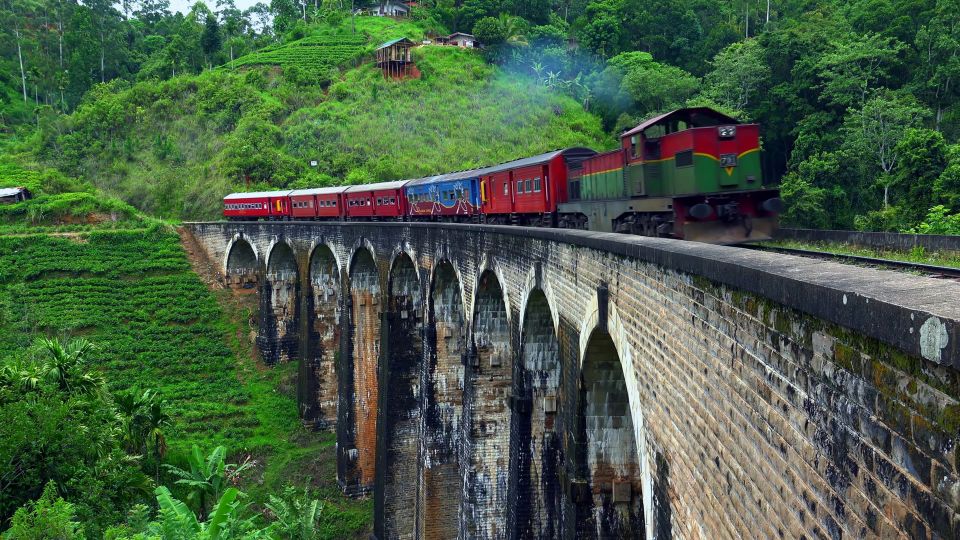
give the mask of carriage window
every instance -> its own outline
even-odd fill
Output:
[[[503,187],[503,195],[508,195],[508,183],[504,182]]]
[[[522,180],[518,180],[517,183],[516,193],[521,194],[524,192],[523,189],[523,182]]]
[[[534,179],[533,190],[535,192],[540,192],[541,190],[541,180],[538,176]]]
[[[530,179],[526,179],[525,182],[525,192],[529,192],[528,193],[532,191],[532,180]]]

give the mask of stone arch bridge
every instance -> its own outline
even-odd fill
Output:
[[[348,494],[373,493],[376,538],[960,538],[960,434],[960,283],[726,247],[599,233],[470,225],[258,222],[186,224],[231,288],[258,290],[260,309],[257,342],[266,362],[298,361],[301,411],[305,422],[337,432],[338,480]]]

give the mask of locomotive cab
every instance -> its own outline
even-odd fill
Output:
[[[716,243],[735,243],[769,238],[776,226],[780,203],[776,190],[763,189],[760,158],[759,125],[744,123],[705,106],[676,110],[650,119],[623,133],[619,150],[598,155],[584,163],[583,171],[571,192],[577,195],[563,209],[562,223],[595,230],[681,238]]]

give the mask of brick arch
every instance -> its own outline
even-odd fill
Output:
[[[456,263],[450,259],[444,250],[438,250],[435,256],[434,261],[435,261],[430,270],[429,281],[429,294],[432,295],[436,289],[438,276],[438,269],[444,264],[448,265],[453,274],[457,285],[458,298],[461,305],[461,311],[466,314],[471,306],[467,299],[463,286],[464,281],[462,272]]]
[[[311,249],[307,269],[307,277],[305,281],[306,329],[307,333],[306,352],[301,362],[298,383],[298,400],[302,418],[306,424],[318,429],[329,429],[335,426],[337,421],[337,372],[336,359],[339,349],[341,330],[341,309],[340,305],[341,287],[340,264],[335,250],[328,243],[317,243]]]
[[[469,308],[470,315],[475,317],[477,310],[477,292],[481,285],[481,278],[488,273],[494,276],[500,288],[502,298],[501,299],[506,309],[507,324],[509,328],[512,321],[512,316],[508,284],[509,282],[501,267],[494,258],[484,254],[474,276],[473,291],[473,296]],[[475,329],[475,324],[471,326],[471,330]]]
[[[367,491],[373,487],[376,471],[377,414],[379,399],[378,373],[380,356],[381,306],[381,281],[375,252],[369,241],[362,239],[357,244],[351,256],[347,278],[348,302],[347,346],[340,377],[340,402],[348,421],[338,421],[338,440],[345,442],[342,448],[338,445],[338,450],[344,457],[341,463],[341,480],[347,493],[358,493]]]
[[[381,412],[379,418],[384,424],[379,431],[378,448],[378,489],[375,494],[376,512],[384,517],[376,525],[375,535],[379,538],[399,538],[412,536],[415,529],[417,501],[418,454],[420,437],[419,370],[423,356],[423,310],[419,270],[412,255],[407,251],[399,249],[391,262],[388,278],[386,311],[384,321],[386,325],[386,346],[381,362],[381,379],[385,383],[380,390]]]
[[[614,303],[609,303],[606,307],[605,324],[602,324],[599,297],[595,294],[586,309],[580,330],[579,343],[580,400],[579,423],[580,437],[586,439],[586,447],[581,448],[578,466],[580,473],[586,475],[591,488],[590,509],[585,509],[578,504],[577,528],[595,527],[599,534],[605,525],[593,517],[600,515],[604,494],[595,493],[601,486],[593,486],[589,452],[591,448],[598,445],[597,439],[599,425],[590,426],[587,418],[592,399],[588,391],[585,371],[589,362],[605,355],[616,355],[617,362],[605,362],[608,382],[617,383],[620,401],[618,405],[626,405],[624,411],[630,419],[629,430],[624,427],[617,432],[619,439],[629,441],[639,478],[630,478],[632,497],[639,498],[641,520],[643,525],[643,531],[631,531],[636,537],[642,534],[649,540],[654,538],[655,523],[653,493],[653,483],[651,477],[645,426],[639,384],[633,365],[634,352],[628,339],[627,330]],[[586,510],[587,523],[583,522],[582,510]],[[662,505],[669,505],[669,501],[658,501]],[[623,438],[632,432],[632,437]],[[609,491],[611,499],[613,485]]]
[[[520,406],[514,408],[517,441],[510,446],[517,449],[517,481],[516,524],[518,538],[560,538],[563,499],[559,473],[564,463],[562,438],[556,430],[561,375],[560,352],[554,313],[545,292],[539,288],[534,288],[525,294],[524,308],[521,314],[519,366],[516,371],[518,378],[514,386],[516,394],[522,399]]]
[[[466,468],[467,488],[464,494],[464,516],[467,536],[477,538],[500,538],[506,536],[505,524],[507,516],[510,454],[511,411],[510,404],[513,376],[509,306],[503,281],[494,267],[483,265],[477,279],[473,303],[474,309],[472,343],[467,370],[465,414],[469,462],[464,464]]]
[[[257,338],[257,343],[265,362],[272,364],[299,359],[300,284],[299,271],[294,248],[284,240],[275,240],[268,249],[262,291],[260,297],[260,323]]]
[[[257,278],[260,267],[260,257],[255,245],[238,233],[229,242],[226,247],[222,265],[222,274],[227,285],[235,289],[254,289],[258,280]]]
[[[283,265],[283,270],[292,270],[294,273],[298,271],[296,263],[296,251],[293,245],[285,239],[274,239],[268,247],[266,252],[265,267],[267,272],[276,271],[281,269],[281,265]]]
[[[466,352],[466,313],[461,276],[455,265],[447,259],[438,257],[431,274],[428,304],[427,344],[429,353],[423,400],[423,430],[424,450],[421,466],[421,488],[418,495],[419,512],[417,528],[419,538],[440,539],[455,536],[460,527],[459,516],[462,497],[462,477],[460,469],[460,460],[463,437],[464,359]]]

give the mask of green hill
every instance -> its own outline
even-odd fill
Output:
[[[366,58],[380,40],[402,34],[422,38],[422,29],[381,18],[358,18],[358,34],[367,39],[364,47],[348,32],[349,24],[235,60],[233,67],[164,81],[105,85],[92,91],[74,113],[44,126],[40,154],[43,162],[87,179],[103,191],[146,211],[166,217],[191,219],[216,217],[223,193],[247,187],[281,187],[370,182],[412,177],[489,164],[572,145],[602,147],[610,144],[597,118],[572,99],[554,94],[530,79],[513,76],[487,64],[478,52],[431,45],[414,50],[422,76],[419,80],[387,81],[370,60],[331,74],[330,65]]]

